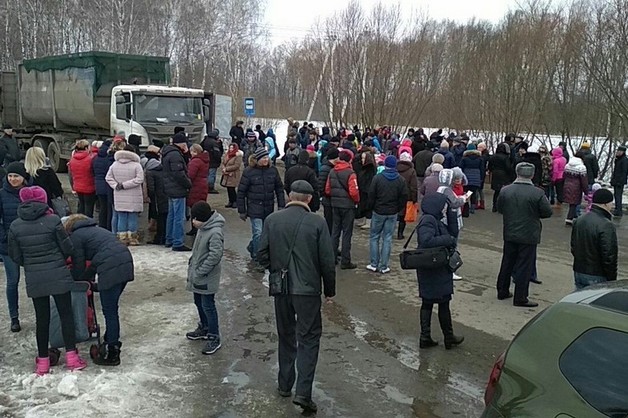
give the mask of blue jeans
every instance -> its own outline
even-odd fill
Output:
[[[4,265],[7,280],[6,293],[10,317],[11,319],[15,319],[19,317],[19,307],[18,286],[20,278],[20,270],[19,265],[12,260],[8,255],[1,255]]]
[[[393,231],[397,220],[397,214],[391,215],[380,215],[374,212],[373,211],[371,222],[370,237],[369,241],[370,249],[370,265],[377,268],[381,271],[389,267],[389,262],[392,244]],[[382,243],[380,250],[380,241],[384,241]]]
[[[575,286],[577,291],[591,285],[602,283],[607,281],[606,277],[602,276],[598,276],[586,274],[582,273],[574,272]]]
[[[255,260],[257,259],[257,254],[259,246],[259,241],[261,237],[263,226],[263,219],[259,218],[250,218],[252,233],[252,237],[248,248],[252,259]]]
[[[208,335],[220,338],[218,319],[218,315],[215,304],[215,294],[203,295],[194,293],[194,302],[197,308],[202,326],[208,330]]]
[[[166,245],[170,244],[175,248],[180,247],[184,245],[184,235],[185,213],[185,198],[169,198],[168,215],[166,229]]]
[[[117,234],[118,230],[118,224],[117,226],[118,218],[118,214],[113,208],[112,210],[112,232],[115,234]]]
[[[107,344],[115,344],[119,343],[120,333],[120,326],[118,309],[119,307],[119,299],[127,283],[123,283],[106,290],[100,290],[100,297],[103,314],[105,318],[106,327],[106,331],[104,335],[104,342]]]
[[[217,168],[209,168],[208,177],[208,182],[207,180],[208,186],[212,189],[214,189],[215,182],[216,180]]]
[[[117,213],[117,232],[130,232],[135,233],[138,229],[138,212],[120,212],[116,211]]]

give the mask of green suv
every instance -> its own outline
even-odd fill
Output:
[[[533,417],[546,418],[569,418],[598,417],[628,418],[628,279],[589,287],[567,296],[532,319],[515,337],[505,352],[498,359],[490,375],[485,395],[486,407],[482,417],[487,418]]]

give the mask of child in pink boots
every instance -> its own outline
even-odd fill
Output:
[[[79,357],[75,342],[75,332],[70,290],[73,280],[70,272],[66,267],[66,259],[73,254],[73,245],[58,216],[54,214],[48,205],[46,192],[38,186],[21,188],[19,192],[20,204],[17,211],[18,217],[11,225],[8,236],[8,254],[16,263],[24,268],[27,296],[32,299],[35,310],[38,356],[36,360],[36,373],[41,376],[50,372],[50,362],[48,352],[50,317],[50,296],[54,297],[56,306],[60,317],[62,332],[66,350],[65,363],[68,370],[80,370],[86,368],[86,363]]]

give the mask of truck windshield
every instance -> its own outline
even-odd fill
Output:
[[[164,96],[144,94],[134,94],[134,98],[135,118],[138,123],[189,123],[202,121],[201,98],[196,98],[173,96]]]

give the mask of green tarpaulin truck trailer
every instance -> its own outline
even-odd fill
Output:
[[[170,86],[169,58],[96,52],[87,52],[27,60],[20,64],[16,72],[3,72],[0,78],[1,123],[13,126],[21,143],[43,148],[56,171],[64,171],[75,141],[82,138],[102,140],[117,134],[142,136],[142,146],[147,146],[154,140],[168,142],[176,126],[183,127],[192,142],[200,142],[209,129],[218,128],[221,136],[227,137],[231,124],[231,98],[195,89]]]

